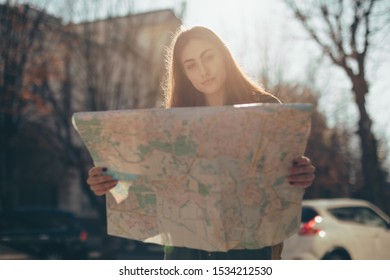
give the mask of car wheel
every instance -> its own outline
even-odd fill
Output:
[[[326,255],[323,259],[326,260],[349,260],[351,259],[347,252],[342,252],[338,251],[340,252],[333,252]]]

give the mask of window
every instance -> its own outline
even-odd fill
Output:
[[[362,207],[352,207],[334,208],[328,210],[331,214],[339,220],[343,221],[352,222],[364,225],[370,226],[387,228],[387,222],[375,212],[375,211],[368,207],[360,206]]]
[[[313,208],[304,206],[302,209],[302,214],[301,219],[302,223],[305,223],[315,218],[318,214]]]

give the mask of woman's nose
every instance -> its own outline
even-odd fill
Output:
[[[202,77],[207,75],[209,74],[209,70],[207,66],[205,64],[201,63],[200,66],[200,73]]]

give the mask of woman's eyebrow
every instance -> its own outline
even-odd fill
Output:
[[[184,64],[195,61],[195,59],[191,58],[189,59],[187,59],[183,61],[183,65]]]
[[[202,57],[207,53],[213,50],[211,49],[206,49],[206,50],[202,52],[200,56]]]

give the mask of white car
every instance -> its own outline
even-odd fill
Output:
[[[302,223],[299,232],[289,238],[285,241],[282,255],[282,259],[303,259],[307,260],[320,259],[361,259],[366,260],[383,259],[390,260],[390,220],[388,216],[379,209],[367,201],[352,199],[317,199],[315,200],[304,200],[302,206]]]

